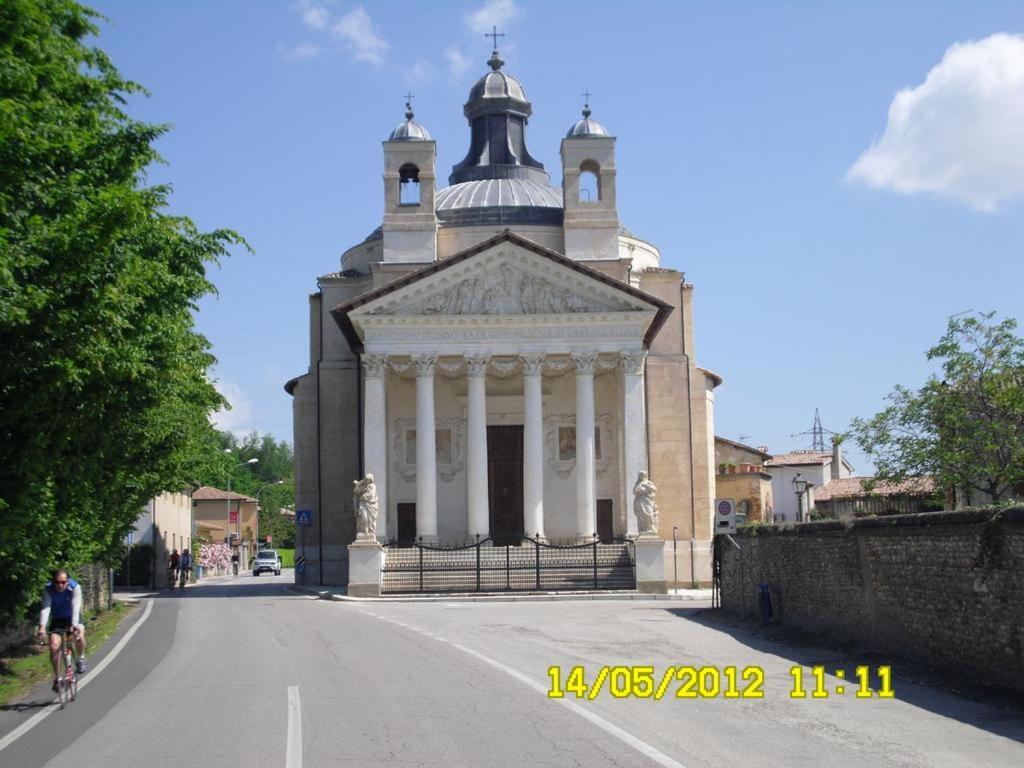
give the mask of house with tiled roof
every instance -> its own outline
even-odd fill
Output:
[[[193,514],[196,536],[214,543],[227,543],[239,549],[240,559],[243,569],[249,561],[250,556],[255,553],[258,534],[257,500],[246,495],[209,486],[202,486],[192,494]]]
[[[943,509],[941,491],[932,476],[921,476],[894,483],[877,481],[872,477],[853,477],[837,478],[820,487],[813,489],[814,507],[818,514],[836,518],[869,515],[912,514]]]
[[[774,507],[770,474],[763,465],[773,457],[762,447],[756,448],[715,435],[715,499],[732,499],[735,503],[738,523],[751,522],[772,522],[774,515]]]
[[[854,468],[842,454],[840,443],[835,441],[832,452],[797,451],[776,455],[764,462],[765,470],[771,475],[772,493],[774,504],[774,518],[775,522],[808,520],[815,504],[814,490],[823,487],[835,479],[849,478]],[[805,492],[798,493],[803,483],[807,483]]]

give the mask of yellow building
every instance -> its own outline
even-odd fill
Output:
[[[258,531],[258,515],[256,499],[238,493],[226,491],[210,486],[202,486],[192,494],[194,527],[196,536],[216,543],[226,543],[239,550],[241,569],[245,569],[251,557],[255,554]]]

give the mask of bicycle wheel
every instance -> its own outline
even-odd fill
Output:
[[[77,697],[78,680],[77,665],[77,652],[73,651],[66,656],[68,661],[67,668],[69,697],[70,701],[75,701]]]
[[[58,665],[59,675],[57,679],[57,695],[60,708],[63,709],[69,700],[69,689],[67,683],[67,671],[65,653],[62,647],[58,661]]]

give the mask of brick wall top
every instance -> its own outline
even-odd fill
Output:
[[[737,536],[786,535],[818,534],[822,532],[880,528],[965,525],[974,525],[998,518],[1008,523],[1024,524],[1024,506],[1015,506],[1001,509],[985,508],[976,508],[945,512],[933,512],[913,514],[877,516],[839,520],[827,520],[793,524],[777,524],[739,527]]]

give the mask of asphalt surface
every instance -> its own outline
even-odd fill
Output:
[[[819,664],[852,672],[859,661],[836,651],[769,640],[750,629],[708,617],[700,604],[630,601],[519,603],[343,603],[318,600],[288,590],[290,575],[254,578],[250,575],[212,581],[153,598],[149,614],[125,646],[64,711],[55,711],[0,751],[2,768],[133,766],[445,766],[786,766],[1024,766],[1024,712],[1011,706],[973,700],[905,680],[896,667],[895,699],[855,699],[853,695],[790,699],[790,666]],[[670,665],[764,667],[763,699],[676,699],[673,684],[662,700],[612,697],[605,686],[594,700],[548,699],[549,665],[584,666],[591,683],[601,666],[652,665],[657,676]],[[45,709],[52,695],[40,690],[19,706],[0,712],[0,739]],[[144,616],[142,604],[119,630],[122,635]],[[94,670],[104,656],[90,658]],[[830,689],[841,682],[829,674]]]

